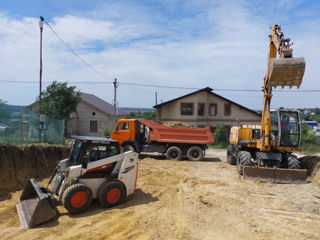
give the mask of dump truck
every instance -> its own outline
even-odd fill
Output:
[[[27,181],[20,198],[20,202],[16,206],[22,227],[26,230],[27,229],[48,221],[55,217],[57,213],[56,206],[62,205],[67,209],[70,214],[80,213],[86,211],[90,206],[93,199],[97,199],[103,207],[112,207],[118,205],[128,196],[134,193],[136,185],[138,166],[138,154],[133,152],[120,153],[119,143],[111,139],[105,138],[81,136],[73,136],[75,141],[72,147],[68,158],[60,161],[54,171],[48,183],[47,187],[43,187],[32,178]]]
[[[207,149],[207,144],[214,142],[210,127],[200,128],[179,128],[169,127],[152,120],[146,119],[119,119],[112,133],[111,138],[119,142],[124,151],[132,150],[138,153],[143,152],[156,152],[165,154],[167,159],[180,160],[186,156],[189,160],[196,161],[202,160],[205,154],[205,150]]]
[[[292,154],[293,151],[298,151],[301,140],[301,122],[298,110],[284,110],[286,109],[271,110],[272,88],[289,86],[291,88],[295,86],[299,88],[302,82],[306,64],[304,58],[294,58],[290,42],[290,38],[284,38],[280,25],[272,25],[269,37],[269,50],[267,70],[264,80],[263,91],[263,108],[261,120],[261,125],[241,125],[232,127],[230,131],[230,144],[227,150],[227,161],[231,164],[237,165],[237,172],[245,178],[251,178],[264,181],[270,181],[280,183],[303,182],[306,180],[307,171],[304,169],[300,169],[300,163],[296,155]],[[277,52],[279,57],[277,59]]]

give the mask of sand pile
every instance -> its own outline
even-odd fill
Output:
[[[168,127],[181,128],[192,128],[192,125],[182,122],[176,121],[169,121],[162,124],[166,126]]]

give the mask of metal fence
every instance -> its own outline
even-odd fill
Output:
[[[5,107],[5,105],[2,105],[0,110],[0,143],[20,144],[25,143],[39,142],[39,131],[40,123],[39,125],[40,118],[39,113],[34,112],[27,108],[23,107]],[[41,133],[41,142],[61,144],[64,143],[64,120],[61,120],[48,117],[45,117],[45,121]]]

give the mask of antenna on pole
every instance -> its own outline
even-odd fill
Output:
[[[117,95],[117,89],[119,85],[117,81],[117,79],[116,77],[113,83],[114,85],[114,98],[113,105],[114,103],[113,116],[114,123],[116,126],[117,118],[117,98],[116,93]]]

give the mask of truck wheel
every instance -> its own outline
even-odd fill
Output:
[[[123,152],[132,151],[132,152],[136,152],[135,148],[131,145],[129,144],[125,145],[123,148]]]
[[[240,175],[243,175],[243,167],[246,166],[252,166],[254,165],[252,161],[251,160],[251,156],[250,152],[246,151],[240,151],[237,155],[237,159],[236,157],[237,163],[237,170]]]
[[[108,181],[103,183],[100,187],[98,191],[98,195],[99,201],[102,206],[106,208],[112,207],[118,205],[124,199],[126,195],[126,191],[124,186],[121,182],[117,181]]]
[[[182,156],[182,152],[180,148],[176,146],[171,146],[171,147],[167,149],[166,154],[166,158],[169,160],[181,160]]]
[[[288,157],[288,168],[291,169],[300,169],[300,162],[297,157],[297,156],[293,154],[289,154]]]
[[[187,152],[187,158],[191,161],[199,161],[203,159],[203,149],[199,148],[201,147],[195,146],[193,146],[189,148]]]
[[[65,208],[71,213],[74,214],[82,212],[88,209],[88,208],[91,204],[92,200],[92,193],[90,189],[83,184],[81,183],[76,183],[66,188],[66,189],[63,194],[62,199],[62,203]]]
[[[231,145],[230,145],[227,150],[227,162],[231,165],[236,165],[237,160],[236,159],[236,153]]]

